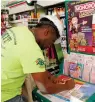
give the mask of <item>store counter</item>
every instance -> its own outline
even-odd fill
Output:
[[[40,92],[36,87],[33,92],[33,97],[34,99],[39,101],[40,102],[75,102],[76,99],[76,102],[95,102],[95,85],[90,84],[82,82],[82,81],[75,80],[76,84],[74,89],[61,92],[57,94],[54,94],[50,95],[50,94],[45,95]]]

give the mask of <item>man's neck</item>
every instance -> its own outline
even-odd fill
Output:
[[[37,30],[36,28],[31,28],[29,29],[33,34],[34,35],[36,42],[38,38],[37,37],[36,29]]]

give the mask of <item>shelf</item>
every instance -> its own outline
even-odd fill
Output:
[[[28,26],[33,26],[34,27],[38,24],[28,24]]]
[[[28,23],[29,21],[29,23],[33,22],[37,22],[38,24],[38,19],[36,18],[32,18],[34,19],[29,19]]]
[[[65,15],[60,15],[60,19],[63,18],[65,18]]]
[[[20,20],[8,21],[11,23],[17,23],[28,22],[28,19],[20,19]]]
[[[52,65],[54,66],[46,67],[47,70],[52,69],[53,69],[59,65]]]
[[[30,11],[34,10],[34,6],[28,6],[26,2],[25,4],[17,6],[10,8],[9,12],[10,10],[9,15],[10,15],[23,12]]]
[[[65,2],[65,0],[58,0],[60,1],[56,0],[53,0],[49,2],[47,1],[42,1],[44,0],[40,1],[42,0],[38,0],[37,4],[42,5],[40,6],[46,7],[55,5]]]
[[[8,10],[10,11],[9,14],[10,15],[23,12],[30,11],[31,11],[35,9],[34,6],[28,6],[27,3],[22,4],[24,5],[20,5],[13,7],[12,7]],[[41,8],[44,8],[57,5],[65,2],[65,0],[61,0],[57,1],[59,0],[55,0],[49,1],[51,2],[44,0],[46,1],[41,0],[43,1],[40,0],[37,0],[37,4],[38,4],[37,8],[40,8],[41,5]],[[40,5],[40,6],[39,7],[39,5]]]
[[[25,22],[29,22],[28,19],[29,18],[26,18],[17,20],[11,21],[8,22],[12,23],[20,23]],[[36,18],[31,19],[33,18],[29,19],[30,20],[34,20],[35,22],[39,20]]]
[[[1,27],[1,29],[7,29],[13,27],[11,26],[7,26],[4,28]]]
[[[66,35],[59,36],[62,37],[60,38],[65,37],[66,39]]]
[[[51,72],[51,74],[55,74],[55,73],[59,72],[59,69],[56,70]]]
[[[13,26],[8,26],[6,27],[7,29],[12,27]]]

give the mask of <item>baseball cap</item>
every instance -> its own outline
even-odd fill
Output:
[[[59,36],[60,36],[54,43],[55,44],[61,43],[61,35],[62,36],[64,32],[64,28],[63,23],[59,20],[57,16],[47,15],[44,16],[39,19],[39,22],[43,22],[47,24],[47,23],[46,19],[51,22],[53,22],[51,24],[52,28],[53,26],[54,28]],[[50,23],[49,22],[49,24],[50,24]]]

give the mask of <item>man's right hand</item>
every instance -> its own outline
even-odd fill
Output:
[[[75,83],[73,79],[71,78],[69,78],[71,79],[66,81],[67,89],[68,90],[70,90],[74,88],[75,87]]]
[[[55,78],[53,81],[52,79],[53,83],[58,84],[62,85],[60,84],[66,84],[66,90],[69,90],[74,88],[75,87],[75,83],[73,79],[68,77],[64,78],[58,78],[60,77]]]

